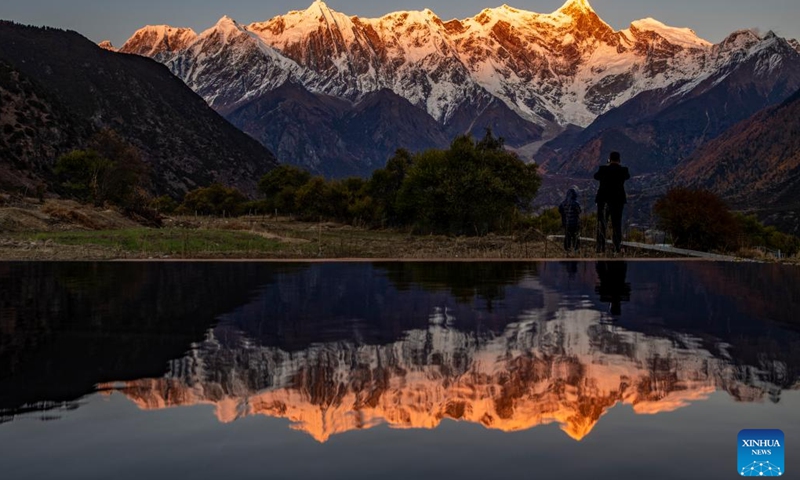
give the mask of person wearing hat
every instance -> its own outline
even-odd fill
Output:
[[[627,198],[624,186],[625,182],[631,177],[628,168],[621,165],[621,157],[619,152],[614,151],[610,153],[607,165],[601,165],[594,175],[594,179],[599,181],[599,186],[595,200],[598,206],[597,237],[597,253],[605,253],[607,223],[610,217],[613,231],[612,238],[615,253],[621,252],[622,235],[622,216],[624,207],[627,202]]]

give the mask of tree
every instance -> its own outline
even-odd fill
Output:
[[[491,127],[487,127],[485,131],[485,135],[483,139],[476,145],[477,149],[483,151],[503,151],[505,143],[503,137],[494,137]]]
[[[62,178],[62,185],[68,193],[83,201],[90,201],[99,206],[106,202],[123,207],[127,210],[136,211],[141,210],[148,202],[145,186],[148,170],[138,150],[126,142],[112,130],[102,130],[93,136],[87,150],[75,150],[59,158],[53,171]]]
[[[741,230],[738,223],[728,207],[719,196],[707,190],[678,187],[670,190],[663,197],[656,201],[653,210],[659,221],[659,226],[670,234],[675,245],[679,247],[707,251],[720,249],[729,250],[736,248],[737,239]]]
[[[403,221],[397,208],[397,198],[400,190],[413,161],[411,153],[405,149],[398,149],[388,161],[385,167],[374,171],[367,187],[367,192],[372,201],[364,203],[371,203],[373,210],[373,217],[376,222],[386,225],[401,225]]]
[[[146,198],[142,198],[142,192],[148,187],[145,183],[149,173],[147,166],[142,159],[139,150],[127,142],[115,132],[109,129],[104,129],[94,135],[90,143],[90,148],[95,151],[103,158],[107,159],[111,162],[111,166],[102,178],[101,193],[103,200],[127,208],[137,209]]]
[[[336,205],[331,200],[335,195],[331,186],[323,177],[315,176],[304,185],[297,190],[295,200],[298,212],[302,219],[307,220],[319,220],[320,218],[333,216],[336,210]]]
[[[104,188],[100,187],[107,172],[113,164],[94,150],[75,150],[60,157],[56,162],[54,171],[62,180],[62,186],[70,195],[84,202],[90,201],[97,205],[102,205]]]
[[[267,202],[267,206],[272,210],[278,210],[279,212],[294,213],[297,211],[295,202],[297,190],[307,183],[311,178],[310,173],[297,167],[289,165],[281,165],[263,176],[260,180],[258,186],[259,191],[263,194]]]
[[[334,182],[334,190],[338,190],[338,192],[333,200],[337,200],[341,203],[335,207],[337,208],[336,216],[340,219],[357,223],[372,222],[374,215],[371,198],[368,193],[368,182],[361,178],[356,177],[352,177]]]
[[[396,206],[403,217],[411,220],[416,228],[423,231],[481,235],[492,231],[509,229],[518,215],[528,212],[540,184],[537,166],[524,164],[515,154],[504,149],[502,139],[495,139],[489,130],[484,138],[476,144],[470,136],[462,136],[455,139],[448,150],[430,150],[414,156],[398,193]]]
[[[421,231],[479,235],[495,230],[509,229],[518,224],[522,213],[527,213],[540,184],[536,165],[526,165],[513,153],[505,150],[503,139],[495,138],[488,129],[486,136],[477,144],[470,136],[457,137],[448,150],[431,150],[413,155],[406,150],[399,148],[384,168],[375,171],[369,181],[358,178],[328,181],[321,177],[310,177],[308,173],[291,166],[282,166],[266,175],[260,181],[259,188],[269,202],[306,220],[332,219],[364,225],[397,226],[411,225]]]

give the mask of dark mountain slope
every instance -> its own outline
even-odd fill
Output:
[[[198,185],[219,181],[253,192],[259,177],[278,163],[273,155],[254,140],[234,127],[210,108],[205,102],[161,64],[143,57],[115,53],[100,48],[77,33],[23,26],[0,21],[0,59],[11,69],[20,73],[36,86],[36,90],[59,104],[63,115],[54,117],[52,128],[74,149],[86,141],[86,134],[102,128],[111,128],[142,151],[144,159],[151,165],[154,183],[157,193],[179,194]],[[10,169],[20,171],[26,168],[43,175],[53,158],[47,158],[49,154],[40,152],[39,156],[22,155]],[[55,125],[55,118],[71,116],[74,120],[65,125]],[[6,133],[1,133],[8,144]]]
[[[343,116],[340,131],[341,136],[346,144],[352,145],[357,157],[369,161],[363,174],[368,174],[377,169],[384,167],[388,158],[399,148],[406,148],[413,151],[420,151],[432,148],[443,148],[450,144],[450,138],[442,131],[442,127],[425,111],[412,105],[409,101],[387,89],[368,93]]]
[[[733,127],[718,138],[706,144],[676,169],[675,176],[694,186],[708,188],[723,196],[738,208],[757,211],[761,217],[794,234],[800,233],[800,90],[780,105],[766,109]]]
[[[512,110],[502,101],[496,98],[491,98],[462,104],[455,112],[453,116],[445,126],[445,134],[451,139],[459,135],[469,134],[476,138],[482,138],[485,133],[486,128],[491,128],[496,135],[505,139],[507,145],[514,147],[520,147],[541,139],[544,130],[541,126],[525,120]]]
[[[227,118],[235,125],[272,150],[280,157],[282,162],[299,166],[312,172],[327,175],[332,171],[345,171],[347,175],[352,173],[358,160],[345,150],[345,156],[338,164],[330,165],[323,161],[331,151],[339,153],[343,149],[338,140],[336,123],[342,111],[348,107],[348,102],[332,97],[312,94],[301,86],[288,83],[227,114]]]
[[[384,166],[388,158],[399,148],[408,148],[415,151],[448,146],[449,141],[440,124],[424,111],[388,89],[367,94],[362,100],[354,104],[338,98],[309,92],[301,85],[288,82],[274,90],[228,114],[227,118],[234,124],[276,152],[283,162],[297,165],[328,177],[367,176],[376,169]]]
[[[53,159],[67,152],[89,135],[87,126],[73,115],[59,102],[46,93],[33,81],[0,59],[0,190],[22,189],[33,193],[40,184],[54,181],[50,169]]]

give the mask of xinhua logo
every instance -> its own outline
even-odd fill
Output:
[[[740,475],[750,477],[781,476],[785,473],[784,452],[784,435],[782,430],[741,430],[738,435],[738,470]]]

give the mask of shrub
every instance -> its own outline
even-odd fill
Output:
[[[637,228],[631,228],[628,232],[628,241],[633,242],[642,243],[646,243],[646,237],[645,233],[641,230]]]
[[[779,251],[783,254],[790,256],[794,255],[800,251],[800,238],[779,231],[773,226],[766,226],[761,223],[755,215],[745,215],[738,212],[735,217],[740,227],[741,237],[741,245],[743,248],[766,247],[767,249]]]
[[[715,250],[731,250],[735,249],[740,230],[739,224],[728,207],[719,196],[706,190],[679,187],[671,189],[661,198],[657,200],[653,208],[655,214],[658,218],[660,227],[670,234],[675,245],[679,247],[706,251]]]
[[[563,234],[563,230],[561,218],[558,208],[551,208],[541,212],[540,214],[533,218],[533,226],[545,235],[554,235]]]
[[[199,188],[187,193],[179,210],[180,212],[189,214],[196,213],[203,215],[234,216],[241,214],[244,206],[247,201],[247,197],[236,188],[224,186],[216,182],[209,187]]]
[[[167,195],[163,195],[150,201],[149,207],[156,211],[160,213],[167,214],[173,214],[177,209],[179,205],[176,200],[171,197]]]

